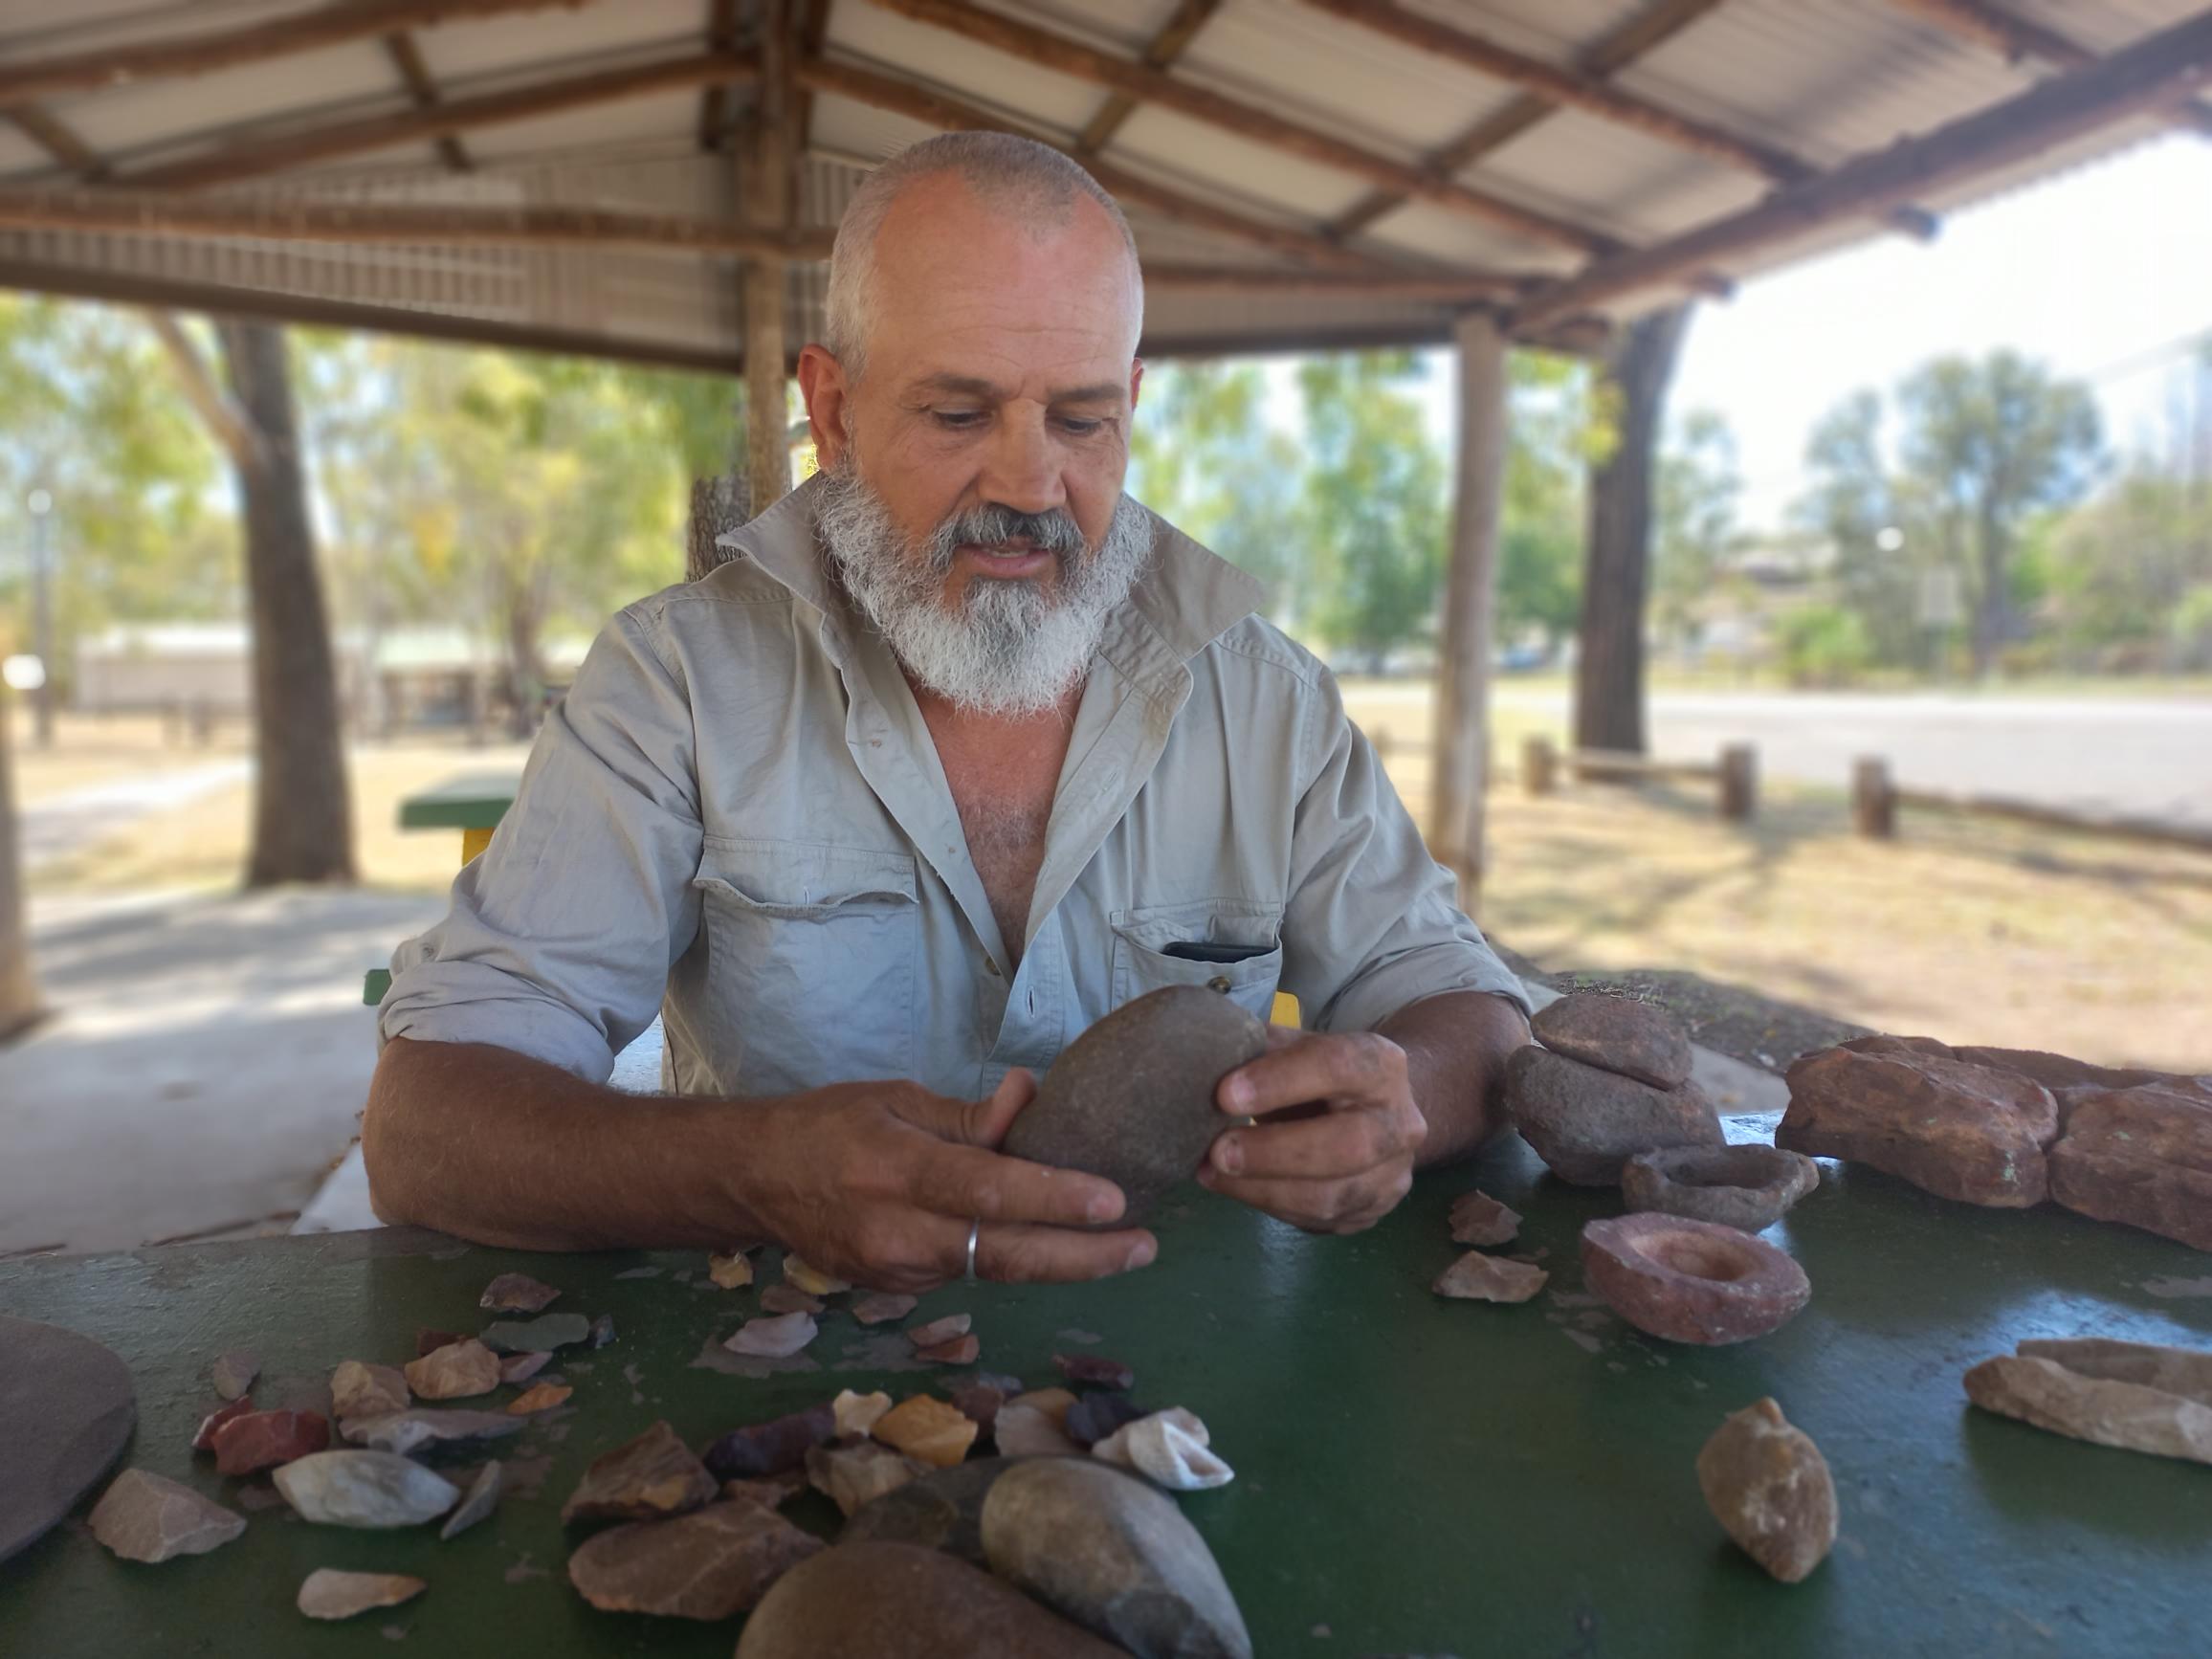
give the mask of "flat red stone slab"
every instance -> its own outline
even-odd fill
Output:
[[[1586,1286],[1638,1329],[1670,1340],[1710,1346],[1737,1342],[1767,1334],[1793,1316],[1810,1299],[1811,1284],[1801,1267],[1787,1254],[1753,1235],[1714,1224],[1648,1211],[1592,1222],[1583,1229],[1581,1251]]]

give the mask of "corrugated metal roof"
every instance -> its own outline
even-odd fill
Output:
[[[311,319],[431,327],[731,366],[742,341],[734,260],[592,247],[367,247],[0,230],[0,279],[69,291],[208,303],[238,299]],[[2016,96],[2051,71],[1957,38],[1881,0],[1721,0],[1612,75],[1618,89],[1824,169]],[[419,138],[225,190],[267,201],[300,195],[416,202],[568,204],[726,219],[739,210],[732,158],[700,149],[700,92],[658,92],[465,133],[473,174],[445,171],[433,141]],[[1410,167],[1527,100],[1520,88],[1299,0],[1221,0],[1167,74]],[[1119,124],[1098,159],[1216,210],[1315,235],[1352,213],[1342,245],[1384,267],[1562,276],[1582,263],[1572,250],[1449,203],[1379,197],[1372,180],[1169,108],[1141,104]],[[413,99],[383,42],[369,37],[205,74],[64,92],[36,100],[124,181],[142,167],[412,106]],[[1647,246],[1753,205],[1772,181],[1584,110],[1553,111],[1454,171],[1463,185],[1579,232]],[[453,100],[708,50],[710,0],[552,0],[542,9],[414,29],[411,35],[442,97]],[[1089,78],[1038,66],[864,0],[829,0],[824,53],[965,102],[1070,145],[1113,96]],[[1147,350],[1279,348],[1303,340],[1440,339],[1451,314],[1440,304],[1346,294],[1228,294],[1157,287],[1148,299]],[[308,13],[309,0],[10,0],[0,20],[0,71],[60,55],[174,39]],[[1407,11],[1562,67],[1668,0],[1400,0]],[[807,225],[831,226],[862,167],[931,130],[909,118],[826,93],[812,98],[803,213]],[[979,0],[984,9],[1134,61],[1179,10],[1177,0]],[[2198,13],[2202,0],[2002,0],[2019,15],[2105,54]],[[1130,213],[1148,261],[1291,271],[1285,256],[1138,206]],[[1947,210],[2112,151],[2161,128],[2146,118],[2076,142],[1920,204]],[[1732,260],[1716,275],[1737,277],[1891,229],[1868,222],[1827,225]],[[71,175],[25,131],[0,122],[0,186],[66,182]],[[793,271],[788,330],[803,341],[818,321],[821,272]],[[1613,302],[1622,315],[1670,297],[1664,288]]]

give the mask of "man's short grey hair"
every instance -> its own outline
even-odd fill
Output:
[[[945,133],[904,148],[869,173],[849,203],[839,223],[832,250],[827,295],[824,343],[855,382],[865,369],[867,343],[874,319],[874,248],[882,224],[900,191],[920,179],[945,173],[957,174],[984,201],[1036,226],[1064,225],[1079,198],[1088,196],[1104,210],[1120,233],[1135,275],[1139,259],[1133,233],[1117,201],[1081,165],[1056,148],[1018,135],[986,131]],[[1141,274],[1137,275],[1139,320],[1141,323]]]

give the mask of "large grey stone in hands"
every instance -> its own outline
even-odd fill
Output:
[[[95,1538],[122,1559],[156,1564],[181,1555],[202,1555],[238,1537],[245,1530],[246,1519],[181,1483],[143,1469],[125,1469],[108,1487],[90,1514],[90,1527]]]
[[[1003,1151],[1032,1161],[1083,1171],[1116,1182],[1126,1198],[1124,1214],[1111,1226],[1134,1225],[1164,1194],[1197,1172],[1213,1139],[1230,1121],[1215,1105],[1215,1090],[1224,1075],[1266,1051],[1266,1025],[1220,993],[1200,987],[1171,986],[1138,998],[1096,1022],[1064,1051],[1045,1077],[1037,1097],[1014,1121]]]
[[[1251,1659],[1252,1646],[1237,1604],[1204,1540],[1169,1497],[1141,1481],[1092,1460],[1040,1458],[1016,1461],[991,1486],[982,1511],[982,1541],[991,1570],[1070,1619],[1143,1659]]]
[[[1506,1104],[1515,1126],[1552,1171],[1572,1183],[1597,1186],[1619,1185],[1626,1159],[1655,1148],[1689,1145],[1718,1146],[1725,1143],[1724,1132],[1710,1101],[1694,1082],[1668,1091],[1529,1045],[1515,1052],[1507,1067]]]
[[[1556,1052],[1667,1090],[1687,1082],[1692,1071],[1692,1049],[1686,1034],[1670,1015],[1654,1006],[1615,994],[1588,991],[1564,995],[1533,1015],[1531,1029],[1537,1040]]]
[[[302,1518],[312,1522],[369,1529],[394,1528],[421,1524],[446,1514],[461,1497],[453,1483],[401,1455],[377,1450],[331,1450],[301,1457],[276,1469],[274,1478],[279,1493]]]
[[[1126,1659],[1122,1649],[1105,1644],[974,1565],[943,1553],[916,1545],[879,1540],[844,1542],[797,1565],[781,1578],[748,1617],[738,1647],[736,1659],[825,1659],[848,1655],[872,1659]]]

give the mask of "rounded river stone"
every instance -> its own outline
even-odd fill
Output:
[[[1585,1285],[1630,1323],[1654,1336],[1685,1343],[1722,1345],[1763,1336],[1794,1316],[1808,1302],[1812,1288],[1802,1267],[1786,1253],[1747,1232],[1701,1221],[1655,1213],[1639,1213],[1591,1222],[1582,1231],[1581,1250]]]
[[[1217,992],[1194,986],[1170,986],[1138,998],[1095,1023],[1064,1051],[1047,1075],[1034,1101],[1017,1117],[1004,1143],[1006,1153],[1037,1162],[1083,1171],[1113,1181],[1123,1190],[1127,1206],[1117,1227],[1136,1223],[1167,1192],[1196,1172],[1217,1133],[1230,1125],[1214,1101],[1221,1077],[1266,1051],[1265,1023]]]
[[[983,1507],[982,1537],[991,1570],[1065,1616],[1142,1659],[1251,1659],[1252,1646],[1236,1602],[1203,1538],[1171,1499],[1145,1482],[1092,1459],[1047,1457],[1015,1461],[992,1485]]]
[[[784,1574],[747,1618],[735,1659],[826,1659],[832,1655],[867,1655],[871,1659],[1117,1659],[1123,1651],[1097,1639],[976,1566],[938,1551],[892,1541],[848,1542],[813,1556]]]
[[[1657,1149],[1631,1158],[1624,1168],[1622,1183],[1625,1198],[1632,1210],[1663,1212],[1755,1232],[1775,1225],[1799,1200],[1819,1186],[1818,1163],[1803,1155],[1760,1144],[1740,1144],[1721,1147],[1679,1147]]]
[[[1651,1005],[1606,992],[1585,991],[1565,995],[1535,1013],[1530,1027],[1537,1040],[1558,1053],[1665,1089],[1674,1089],[1690,1079],[1692,1054],[1686,1033],[1667,1012]]]
[[[1723,1145],[1726,1138],[1712,1103],[1694,1082],[1666,1091],[1531,1044],[1516,1051],[1508,1062],[1505,1099],[1515,1127],[1555,1174],[1575,1184],[1600,1186],[1618,1185],[1626,1160],[1644,1151],[1676,1145]]]

